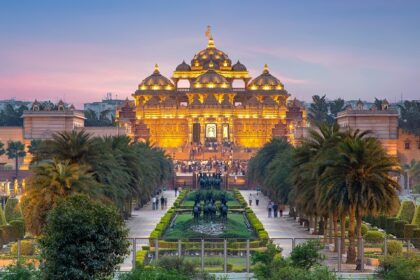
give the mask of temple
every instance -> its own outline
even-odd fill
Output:
[[[297,128],[306,127],[306,113],[304,108],[296,99],[288,101],[290,94],[286,91],[282,82],[271,74],[266,64],[260,75],[252,79],[245,65],[238,61],[234,64],[226,53],[216,48],[212,35],[208,34],[208,44],[206,48],[196,53],[189,64],[184,61],[177,66],[170,79],[161,74],[157,64],[152,74],[141,82],[133,95],[134,102],[126,101],[124,105],[117,110],[117,120],[120,126],[126,128],[128,135],[139,141],[149,141],[157,146],[170,150],[188,150],[197,145],[208,147],[212,147],[226,144],[249,149],[260,148],[273,137],[283,137],[294,143],[295,132]],[[188,81],[189,87],[179,87],[180,81]],[[233,83],[240,83],[243,87],[234,87]]]

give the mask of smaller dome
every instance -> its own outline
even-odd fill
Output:
[[[266,63],[264,67],[263,73],[250,82],[249,86],[248,84],[249,89],[254,90],[282,90],[284,89],[284,85],[280,82],[281,81],[269,73],[268,67]]]
[[[235,71],[247,71],[247,67],[246,69],[245,65],[241,64],[239,60],[238,59],[237,63],[232,66],[232,70]]]
[[[159,69],[157,64],[156,63],[155,68],[153,74],[143,80],[138,86],[139,90],[172,90],[175,88],[173,84],[169,79],[164,76],[160,74]]]
[[[184,61],[176,67],[176,71],[190,71],[191,69],[190,65],[189,65]]]
[[[216,71],[212,70],[208,70],[208,71],[201,75],[197,77],[193,84],[194,89],[195,88],[229,88],[231,84],[227,81],[225,77],[217,73]]]

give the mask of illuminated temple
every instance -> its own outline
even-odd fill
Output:
[[[270,73],[269,68],[265,65],[261,74],[253,79],[250,75],[245,65],[239,62],[233,63],[226,53],[216,48],[213,38],[209,34],[207,47],[194,55],[189,65],[184,61],[177,66],[170,79],[161,74],[156,64],[152,74],[141,82],[133,95],[135,103],[127,101],[117,112],[117,118],[120,126],[124,126],[131,137],[138,140],[149,141],[160,147],[168,149],[187,149],[193,145],[202,145],[213,142],[218,144],[227,143],[232,144],[236,147],[249,148],[258,148],[274,137],[284,137],[293,143],[296,128],[306,126],[306,113],[300,103],[296,99],[288,101],[290,94],[286,91],[282,82]],[[189,83],[189,87],[179,87],[179,82],[184,80]],[[234,87],[233,83],[239,80],[243,87]]]

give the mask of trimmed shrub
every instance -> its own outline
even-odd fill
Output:
[[[6,244],[12,241],[16,241],[13,238],[13,231],[12,226],[8,225],[2,225],[4,226],[0,226],[0,230],[2,239],[4,242],[4,244]]]
[[[387,254],[392,255],[399,255],[401,254],[403,249],[403,243],[397,240],[388,240],[387,243]],[[382,252],[384,252],[384,248],[382,245]]]
[[[395,217],[388,217],[390,218],[386,218],[386,227],[385,229],[387,233],[395,235],[395,223],[397,220],[397,218]]]
[[[419,226],[420,226],[420,206],[419,204],[416,208],[416,210],[412,221],[411,224],[415,224]]]
[[[23,220],[14,220],[10,222],[10,225],[12,228],[13,239],[19,240],[17,239],[23,239],[25,234],[25,225]]]
[[[404,228],[404,238],[408,239],[413,238],[413,232],[417,227],[418,229],[418,226],[413,224],[406,224]]]
[[[379,231],[369,230],[369,232],[368,230],[364,236],[364,240],[369,243],[373,243],[377,244],[382,242],[383,244],[384,238],[384,233]]]
[[[415,205],[413,201],[403,201],[401,204],[397,217],[398,219],[406,221],[407,223],[411,223],[412,220],[415,212]]]
[[[23,219],[23,217],[21,209],[19,204],[19,200],[16,198],[9,198],[6,203],[5,208],[5,217],[7,222],[9,222],[13,220]]]
[[[404,228],[407,223],[405,220],[396,220],[394,224],[394,231],[397,238],[404,238]]]
[[[0,226],[8,224],[7,223],[6,219],[4,213],[4,212],[1,206],[0,209]]]
[[[367,232],[369,229],[367,225],[363,223],[361,226],[361,233],[363,237]]]
[[[420,228],[418,228],[413,230],[412,242],[414,246],[418,249],[420,249]]]
[[[387,221],[387,217],[383,215],[382,215],[378,217],[378,225],[376,225],[380,228],[384,229],[384,230],[386,229]]]
[[[136,266],[143,266],[145,263],[146,258],[148,253],[148,251],[142,250],[138,251],[137,250],[136,257]]]
[[[404,254],[404,256],[388,256],[382,259],[379,266],[377,270],[378,275],[380,279],[388,280],[403,279],[417,280],[420,279],[420,256],[413,254]]]
[[[33,256],[35,252],[35,245],[33,240],[21,240],[20,249],[20,254],[24,256]],[[17,242],[16,242],[11,245],[10,252],[13,255],[17,255]]]

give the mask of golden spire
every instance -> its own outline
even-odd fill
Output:
[[[211,27],[212,26],[208,25],[206,30],[205,35],[208,39],[208,44],[207,48],[215,48],[215,46],[213,38],[211,34]]]
[[[159,68],[158,64],[155,64],[154,68],[155,70],[154,71],[155,73],[159,73]]]
[[[265,63],[263,73],[269,73],[268,65],[266,64]]]

